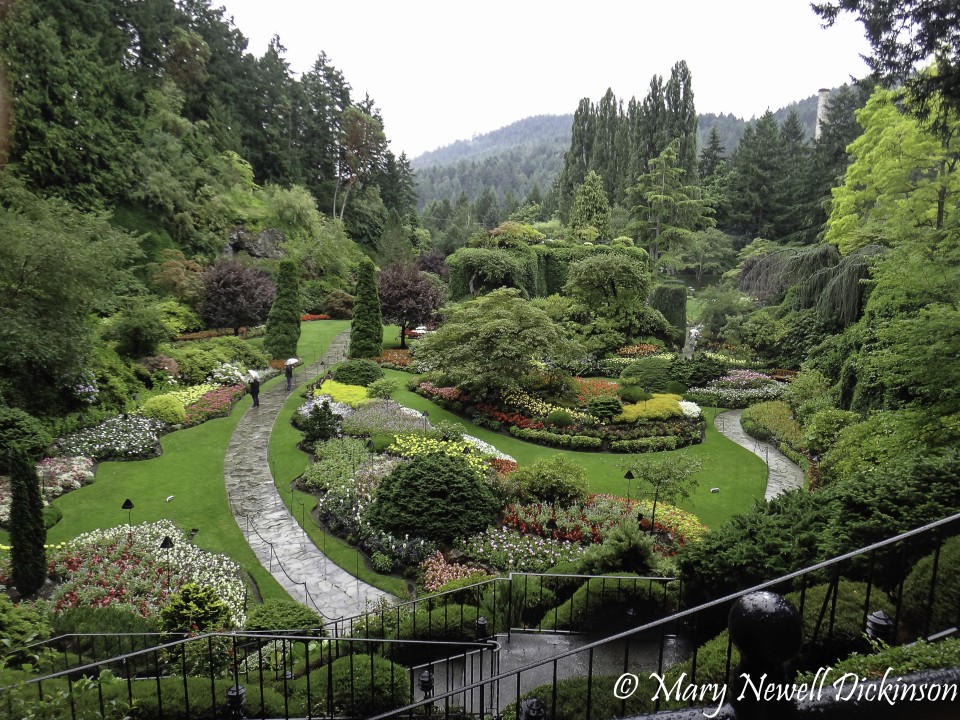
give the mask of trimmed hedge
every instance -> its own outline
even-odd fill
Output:
[[[527,429],[512,425],[509,430],[510,434],[520,439],[552,446],[583,450],[601,450],[603,443],[602,438],[572,435],[564,435],[541,430]]]

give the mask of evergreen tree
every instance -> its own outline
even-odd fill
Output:
[[[630,191],[630,196],[634,203],[631,212],[634,218],[633,226],[641,242],[647,245],[651,263],[656,268],[664,252],[669,252],[675,261],[681,250],[692,243],[696,231],[714,226],[712,209],[702,200],[698,187],[685,183],[686,170],[678,165],[677,149],[680,142],[674,141],[651,163],[651,171],[639,177],[637,183]]]
[[[31,595],[42,587],[46,579],[47,567],[45,549],[46,531],[43,520],[43,505],[40,493],[40,483],[33,460],[17,449],[10,449],[9,453],[11,496],[10,516],[11,564],[11,575],[13,586],[23,595]]]
[[[591,170],[577,190],[570,216],[569,226],[584,240],[610,240],[610,208],[601,178],[595,171]]]
[[[781,212],[777,222],[777,237],[792,242],[801,236],[808,237],[805,210],[810,201],[810,195],[816,190],[810,186],[810,161],[811,149],[806,140],[805,132],[799,117],[795,111],[791,110],[781,126],[780,130],[783,152],[783,170],[780,178]]]
[[[784,199],[781,192],[784,157],[783,140],[772,112],[768,110],[752,125],[747,127],[739,144],[731,159],[731,173],[728,190],[729,213],[732,230],[751,239],[759,237],[775,239],[777,230],[777,224],[782,212]]]
[[[348,355],[352,358],[372,358],[380,355],[382,351],[383,331],[381,308],[375,276],[376,272],[375,266],[369,258],[365,258],[360,264],[355,295],[354,315],[352,323]]]
[[[267,317],[263,349],[272,359],[296,357],[297,345],[301,331],[301,310],[298,275],[298,267],[293,260],[283,260],[280,264],[274,300]]]
[[[716,127],[711,127],[708,142],[701,152],[699,160],[698,169],[701,181],[714,175],[724,161],[726,151],[721,141]]]

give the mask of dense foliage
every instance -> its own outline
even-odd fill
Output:
[[[356,289],[356,299],[353,311],[353,321],[351,326],[350,343],[348,353],[351,358],[370,358],[378,356],[382,352],[383,334],[381,307],[377,288],[374,263],[366,258],[360,265]]]
[[[301,302],[300,298],[297,266],[292,260],[285,260],[280,263],[279,273],[276,285],[276,294],[266,319],[266,332],[262,348],[271,358],[284,359],[297,356],[297,345],[300,335]]]

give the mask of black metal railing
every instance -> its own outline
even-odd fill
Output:
[[[865,629],[894,643],[951,633],[960,623],[960,607],[943,608],[941,549],[945,540],[960,532],[960,514],[724,597],[657,618],[653,605],[648,621],[635,610],[638,597],[673,603],[672,584],[648,578],[583,578],[574,576],[520,575],[470,586],[331,625],[335,637],[215,634],[154,647],[0,689],[0,712],[15,718],[17,702],[62,696],[61,713],[35,717],[78,717],[81,709],[110,710],[110,702],[139,705],[138,717],[218,718],[244,704],[246,717],[277,718],[415,718],[428,713],[435,717],[589,719],[641,716],[664,709],[691,707],[693,716],[718,710],[734,689],[738,665],[756,666],[757,648],[742,637],[765,639],[771,649],[759,654],[775,665],[789,659],[792,668],[810,671],[862,642]],[[798,628],[795,639],[767,615],[747,613],[739,628],[706,643],[725,625],[716,621],[767,592],[787,596]],[[528,626],[515,622],[519,610],[557,582],[586,588],[575,603],[560,592],[570,612],[550,610]],[[567,633],[545,638],[542,632],[559,628],[547,618],[582,620],[592,613],[575,613],[574,607],[589,608],[610,626],[632,626],[591,642]],[[928,579],[920,586],[911,580],[908,598],[906,578],[922,555],[930,555]],[[762,706],[723,708],[730,718],[764,717]],[[680,691],[685,688],[711,688],[722,697]],[[483,627],[470,608],[491,609]],[[481,594],[490,604],[472,605]],[[502,633],[502,647],[492,635]]]

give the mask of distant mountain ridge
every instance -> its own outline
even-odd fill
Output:
[[[562,168],[564,155],[569,150],[573,113],[566,115],[541,115],[528,117],[496,130],[426,152],[410,160],[417,179],[418,205],[420,209],[433,200],[448,198],[454,203],[462,192],[473,202],[488,186],[496,191],[498,200],[502,205],[509,194],[521,203],[535,186],[547,193]],[[728,156],[735,149],[749,121],[730,114],[699,114],[698,129],[698,145],[703,148],[712,127],[716,128]],[[794,109],[812,139],[816,118],[817,94],[774,111],[774,116],[780,123]]]

